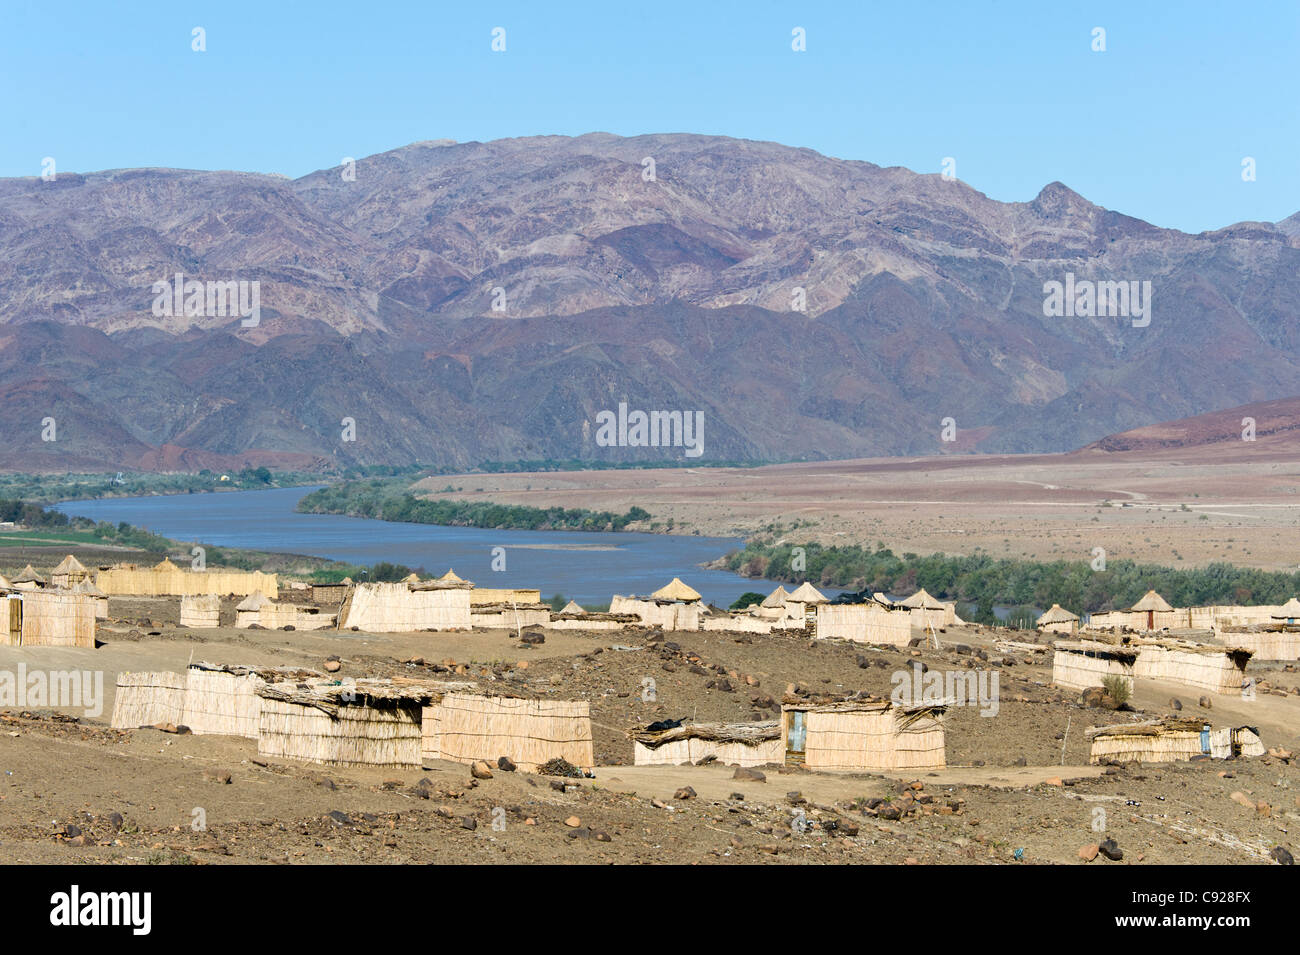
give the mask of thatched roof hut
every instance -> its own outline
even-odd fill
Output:
[[[584,614],[586,611],[579,605],[572,598],[559,612],[563,614]]]
[[[258,755],[294,759],[329,765],[370,765],[419,767],[421,763],[421,714],[423,709],[443,696],[437,685],[375,680],[362,680],[348,683],[318,682],[268,684],[255,689],[260,701],[258,740]]]
[[[1149,590],[1143,597],[1130,608],[1131,611],[1142,612],[1168,612],[1174,610],[1163,597],[1153,590]]]
[[[783,608],[790,596],[783,586],[779,586],[774,590],[761,602],[761,606],[765,608]]]
[[[1265,750],[1256,730],[1251,727],[1224,728],[1217,731],[1200,719],[1171,717],[1134,723],[1113,725],[1088,729],[1084,735],[1092,741],[1090,762],[1096,764],[1109,760],[1147,762],[1185,761],[1200,756],[1215,758],[1264,755]]]
[[[913,609],[940,610],[946,609],[946,604],[929,594],[925,589],[921,588],[914,594],[898,602],[899,605]]]
[[[75,594],[83,595],[93,599],[95,608],[95,615],[97,619],[107,619],[108,613],[108,597],[94,583],[88,575],[71,586],[70,591]]]
[[[701,600],[701,594],[681,581],[678,577],[674,577],[668,584],[656,591],[651,596],[656,599],[661,600],[689,602]]]
[[[43,588],[46,584],[46,580],[37,573],[33,566],[29,563],[17,577],[13,578],[12,582],[15,588],[21,590],[33,590]]]
[[[1271,618],[1284,620],[1288,623],[1295,623],[1300,617],[1300,601],[1293,597],[1270,614]]]
[[[813,605],[828,602],[828,598],[821,594],[810,582],[806,581],[799,585],[795,590],[790,593],[789,600],[802,603],[808,605]]]
[[[786,696],[782,701],[782,725],[787,764],[801,764],[812,770],[844,770],[864,772],[933,769],[943,769],[946,764],[943,718],[948,702],[924,703],[900,706],[886,700],[817,698]]]
[[[1037,618],[1036,625],[1037,629],[1071,634],[1077,632],[1079,620],[1078,616],[1054,603],[1049,609]]]
[[[86,567],[72,554],[68,554],[51,572],[51,581],[54,587],[67,589],[87,578],[89,573]]]
[[[654,730],[648,729],[631,731],[627,734],[634,744],[634,765],[673,765],[698,764],[705,761],[738,766],[758,766],[784,763],[785,746],[779,722],[774,720],[749,723],[705,723],[685,722],[681,725]]]

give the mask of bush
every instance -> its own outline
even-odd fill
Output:
[[[1131,694],[1129,683],[1120,675],[1110,675],[1103,678],[1102,685],[1107,694],[1120,706],[1128,702]]]

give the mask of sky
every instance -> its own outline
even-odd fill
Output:
[[[692,132],[780,142],[837,157],[934,173],[946,171],[996,200],[1025,201],[1058,180],[1102,206],[1164,226],[1197,232],[1248,220],[1276,221],[1300,211],[1300,104],[1294,70],[1300,55],[1300,0],[1245,3],[966,0],[962,2],[628,2],[616,3],[268,2],[25,3],[3,0],[0,27],[0,176],[40,176],[47,156],[61,173],[150,166],[253,171],[295,176],[425,139],[481,140],[545,134]],[[494,29],[503,28],[505,50],[492,50]],[[802,29],[807,49],[795,51],[794,30]],[[195,51],[197,27],[206,49]]]

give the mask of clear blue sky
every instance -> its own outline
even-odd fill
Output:
[[[423,139],[481,140],[535,134],[698,132],[776,141],[842,157],[939,173],[943,157],[955,157],[957,177],[998,200],[1027,200],[1055,179],[1108,208],[1193,232],[1251,219],[1274,221],[1300,211],[1300,111],[1295,70],[1300,57],[1300,1],[1245,2],[1001,0],[811,3],[614,2],[562,3],[239,2],[6,3],[0,27],[0,176],[40,175],[42,157],[53,156],[60,172],[155,166],[278,172],[292,177]],[[1240,163],[1248,155],[1257,161],[1257,181],[1243,183]],[[791,51],[791,29],[806,29],[807,52]],[[191,29],[205,28],[207,52],[191,51]],[[491,30],[506,28],[506,52],[491,51]],[[1106,28],[1106,52],[1091,51],[1093,27]]]

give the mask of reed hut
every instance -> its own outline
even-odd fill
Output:
[[[13,578],[12,583],[13,587],[18,590],[29,591],[39,590],[46,586],[46,580],[36,572],[33,566],[29,563],[17,577]]]
[[[186,595],[181,598],[179,621],[180,626],[196,629],[210,629],[220,627],[220,598],[215,595]]]
[[[93,602],[96,619],[108,619],[109,601],[107,595],[98,589],[88,575],[87,577],[72,586],[71,591],[76,594],[80,594],[89,597]]]
[[[1134,666],[1137,659],[1137,649],[1128,646],[1089,640],[1075,641],[1058,641],[1054,643],[1052,682],[1058,686],[1079,689],[1103,685],[1105,677],[1116,676],[1122,678],[1131,691],[1133,686]]]
[[[513,698],[453,692],[445,694],[439,703],[426,707],[423,716],[423,756],[428,759],[443,759],[466,764],[480,760],[495,761],[504,755],[524,772],[534,772],[541,765],[558,757],[588,772],[595,767],[589,702]]]
[[[1283,622],[1288,625],[1295,625],[1300,619],[1300,601],[1293,597],[1284,604],[1279,607],[1269,615],[1273,620]]]
[[[1266,752],[1254,727],[1242,727],[1213,730],[1209,724],[1193,718],[1165,718],[1136,723],[1090,728],[1084,735],[1091,740],[1090,763],[1097,764],[1107,761],[1167,762],[1185,761],[1202,756],[1221,759],[1239,756],[1258,756]]]
[[[471,605],[471,627],[478,629],[501,629],[516,630],[531,626],[547,626],[551,623],[552,612],[549,605],[540,603],[522,605],[512,604]]]
[[[74,555],[69,554],[51,571],[51,582],[54,588],[69,589],[89,577],[89,572]]]
[[[296,630],[316,630],[334,627],[336,620],[335,615],[322,613],[318,607],[287,603],[277,603],[259,592],[254,592],[236,606],[235,627],[248,628],[255,625],[268,629],[292,628]]]
[[[372,680],[344,684],[315,682],[267,684],[256,689],[260,702],[258,738],[258,755],[339,766],[382,766],[416,768],[421,765],[421,713],[439,694],[433,686]]]
[[[816,609],[816,636],[821,639],[839,638],[859,643],[887,646],[906,647],[912,639],[912,611],[905,608],[893,609],[874,601],[862,604],[819,604]]]
[[[585,610],[572,599],[558,612],[562,614],[586,614]]]
[[[948,702],[922,703],[900,706],[889,701],[817,698],[786,696],[782,704],[782,731],[787,765],[802,765],[811,770],[851,771],[864,772],[932,770],[946,766],[943,719]]]
[[[926,589],[922,588],[915,593],[896,604],[911,610],[913,626],[926,630],[943,628],[953,623],[955,605],[943,602],[929,594]]]
[[[1255,661],[1300,661],[1300,625],[1277,624],[1246,627],[1227,627],[1215,629],[1215,639],[1225,644],[1250,650]]]
[[[244,596],[257,592],[269,597],[278,596],[278,577],[273,573],[218,570],[191,571],[182,569],[167,558],[150,568],[141,568],[134,564],[120,564],[98,570],[96,582],[101,591],[111,596],[123,595],[146,596],[176,596],[214,594],[229,594]]]
[[[462,580],[455,582],[444,579],[417,584],[397,583],[362,583],[354,588],[342,611],[344,627],[375,633],[411,632],[429,630],[470,629],[472,625],[470,599],[472,584]]]
[[[129,729],[158,724],[182,724],[186,697],[186,677],[174,672],[125,672],[118,673],[111,724],[114,729]]]
[[[634,744],[634,765],[692,765],[707,762],[749,767],[785,763],[785,746],[779,720],[751,723],[701,723],[689,722],[677,727],[655,730],[636,730],[627,734]]]
[[[1133,671],[1134,678],[1162,680],[1217,693],[1239,693],[1245,678],[1245,669],[1252,653],[1249,649],[1238,646],[1225,647],[1170,640],[1147,640],[1138,643],[1138,654]]]
[[[614,614],[636,616],[642,625],[648,627],[659,626],[665,631],[696,631],[700,630],[701,606],[700,601],[683,602],[650,598],[626,597],[615,594],[611,601],[610,612]]]
[[[1131,613],[1146,614],[1146,624],[1145,629],[1150,630],[1158,629],[1156,623],[1156,613],[1167,614],[1173,613],[1173,608],[1157,593],[1153,590],[1149,590],[1141,599],[1130,608]]]
[[[66,591],[42,590],[38,591],[20,591],[0,599],[7,605],[0,614],[0,619],[7,624],[3,632],[3,641],[16,646],[64,646],[95,648],[96,614],[96,600],[93,596]]]
[[[16,589],[10,580],[2,574],[0,574],[0,591],[6,591]]]
[[[1036,629],[1041,632],[1049,632],[1073,635],[1078,632],[1079,617],[1054,603],[1050,609],[1042,614],[1036,621]]]
[[[182,720],[195,735],[227,735],[258,739],[262,699],[257,693],[264,686],[289,682],[325,681],[324,673],[296,668],[273,668],[198,662],[190,665],[185,672],[185,688]]]

